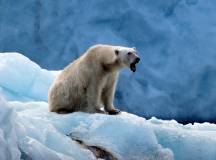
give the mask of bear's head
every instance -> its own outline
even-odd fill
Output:
[[[140,59],[139,56],[138,56],[135,48],[120,47],[116,47],[118,48],[115,48],[115,54],[117,57],[118,61],[123,67],[125,66],[131,69],[131,71],[135,72],[136,70],[136,64],[139,63]]]

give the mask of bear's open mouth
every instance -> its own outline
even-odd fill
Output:
[[[135,64],[134,62],[130,64],[130,67],[131,71],[135,72],[136,70],[136,62]]]

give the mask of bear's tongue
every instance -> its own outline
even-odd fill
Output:
[[[135,72],[136,70],[136,64],[135,63],[131,63],[130,66],[131,71]]]

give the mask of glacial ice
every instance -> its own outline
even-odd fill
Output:
[[[120,160],[204,160],[216,160],[216,125],[208,123],[199,124],[199,123],[184,125],[178,123],[174,120],[160,120],[154,117],[148,120],[129,113],[123,112],[119,115],[115,116],[111,115],[95,114],[82,113],[80,112],[63,115],[48,112],[47,95],[48,89],[54,78],[60,71],[50,71],[42,69],[39,66],[22,55],[17,53],[5,53],[0,55],[0,88],[1,86],[0,98],[0,160],[6,160],[10,159],[15,160],[21,159],[44,160],[50,159],[57,160],[96,160],[94,154],[88,149],[79,144],[76,140],[82,141],[89,146],[97,146],[103,148]]]
[[[137,67],[137,71],[133,76],[129,71],[123,72],[120,76],[116,97],[116,104],[123,110],[141,116],[149,118],[153,116],[164,119],[175,119],[182,122],[203,121],[215,121],[216,109],[215,110],[216,98],[216,65],[215,61],[216,57],[216,26],[216,0],[210,0],[132,0],[117,1],[115,0],[101,1],[89,0],[88,1],[72,0],[52,1],[54,0],[38,1],[32,0],[24,1],[4,0],[1,2],[0,37],[0,52],[18,51],[28,57],[44,68],[51,69],[61,69],[79,56],[88,48],[92,45],[100,43],[129,46],[127,47],[136,47],[141,58],[140,64]],[[42,95],[35,90],[28,94],[29,97],[36,96],[44,99],[45,95]]]

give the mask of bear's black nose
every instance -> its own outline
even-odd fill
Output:
[[[140,59],[141,58],[137,57],[135,59],[135,63],[139,63]]]

